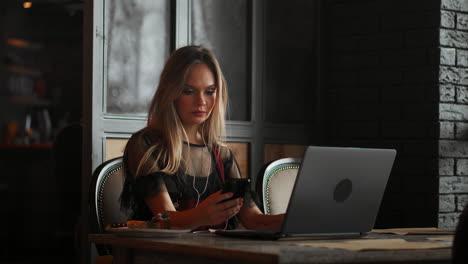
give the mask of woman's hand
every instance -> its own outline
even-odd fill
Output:
[[[196,207],[189,210],[181,211],[176,211],[168,193],[166,192],[161,192],[156,195],[146,199],[146,203],[153,213],[155,215],[166,212],[170,212],[170,219],[171,227],[176,229],[187,228],[194,229],[200,226],[208,226],[221,224],[223,223],[238,213],[243,204],[243,198],[234,199],[227,201],[221,202],[232,197],[233,193],[222,193],[219,191],[209,196]]]
[[[225,222],[229,219],[236,215],[240,210],[243,204],[243,198],[239,198],[226,201],[223,201],[232,197],[233,193],[230,192],[226,193],[222,193],[219,191],[209,196],[203,201],[194,209],[196,212],[196,217],[197,226],[208,226],[221,224]]]
[[[277,215],[259,215],[255,218],[254,218],[256,221],[255,226],[256,224],[256,229],[278,229],[280,228],[284,218],[284,214],[281,214]]]
[[[262,213],[254,203],[252,203],[252,206],[244,206],[240,212],[239,217],[243,226],[248,229],[280,229],[284,218],[284,214],[272,215],[266,215]]]

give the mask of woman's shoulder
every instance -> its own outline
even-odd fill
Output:
[[[134,176],[141,160],[149,149],[153,145],[157,144],[158,138],[155,133],[147,128],[143,128],[133,134],[127,142],[124,153],[124,160],[130,172],[131,172]]]
[[[146,149],[157,143],[159,141],[159,137],[158,137],[156,132],[153,131],[146,127],[136,132],[131,136],[126,145],[126,149],[130,150],[134,150],[138,149],[139,150]]]
[[[233,156],[231,148],[225,143],[220,143],[215,146],[215,153],[217,148],[222,158],[226,160],[227,159],[232,159]]]

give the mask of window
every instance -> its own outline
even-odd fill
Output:
[[[112,114],[135,115],[146,116],[150,101],[156,89],[159,79],[159,75],[168,56],[170,49],[170,1],[166,0],[156,1],[106,1],[105,20],[104,26],[105,34],[105,69],[106,112]]]
[[[228,110],[228,119],[246,121],[250,121],[250,108],[251,100],[250,93],[251,89],[250,80],[250,67],[251,63],[250,48],[251,45],[249,36],[250,32],[250,1],[244,0],[232,0],[228,1],[210,0],[192,0],[191,29],[191,43],[197,45],[203,45],[208,48],[213,50],[217,57],[224,74],[227,82],[230,102],[231,104]]]

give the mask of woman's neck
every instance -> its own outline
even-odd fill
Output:
[[[201,145],[204,144],[204,141],[201,135],[198,130],[198,127],[186,127],[185,130],[187,134],[189,143]]]

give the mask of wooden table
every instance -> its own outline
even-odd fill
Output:
[[[119,236],[114,234],[89,234],[90,241],[99,244],[111,245],[114,257],[114,263],[169,263],[173,264],[182,263],[253,263],[257,264],[272,263],[356,263],[451,263],[451,249],[414,250],[386,251],[352,251],[300,246],[293,244],[307,241],[305,240],[267,241],[221,237],[210,233],[188,233],[184,234],[178,234],[174,237],[166,238],[150,237],[152,238]],[[427,236],[421,235],[406,236],[375,234],[369,234],[369,238],[403,238],[409,241],[424,241]],[[329,242],[338,240],[326,240]],[[435,237],[434,234],[428,237]]]

